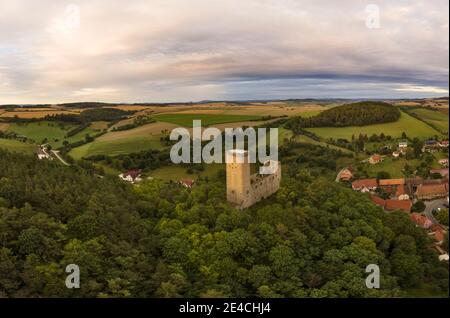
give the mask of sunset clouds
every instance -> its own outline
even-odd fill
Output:
[[[185,101],[209,99],[243,99],[329,97],[396,97],[439,96],[448,94],[448,0],[418,1],[376,1],[380,11],[380,28],[367,28],[367,5],[374,2],[355,1],[255,0],[131,0],[125,1],[87,0],[70,2],[46,0],[0,1],[0,104],[78,101],[114,101],[118,102],[161,101]]]

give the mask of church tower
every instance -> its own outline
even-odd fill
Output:
[[[233,203],[242,208],[247,207],[249,199],[251,195],[250,165],[247,151],[239,149],[234,149],[227,152],[226,169],[227,193],[227,200],[232,203]]]

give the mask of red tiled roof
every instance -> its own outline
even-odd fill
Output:
[[[395,185],[401,185],[405,184],[405,180],[404,178],[401,178],[397,179],[383,179],[379,180],[379,184],[380,186]]]
[[[126,172],[123,175],[124,179],[125,178],[128,176],[130,176],[133,180],[139,177],[139,176],[141,172],[141,170],[130,170]]]
[[[429,233],[432,234],[434,238],[437,242],[440,242],[444,240],[444,237],[446,232],[441,226],[437,225],[434,225],[429,229],[433,232]]]
[[[352,172],[348,169],[344,169],[340,174],[340,176],[339,174],[340,179],[347,180],[349,180],[354,177],[353,176]]]
[[[363,187],[369,188],[373,188],[377,187],[377,180],[374,178],[370,179],[362,179],[356,180],[352,182],[352,188],[356,189],[365,188]]]
[[[443,230],[442,226],[438,224],[433,224],[430,228],[431,231]]]
[[[431,220],[430,220],[425,216],[419,213],[412,213],[410,217],[412,221],[418,225],[423,228],[428,228],[433,225],[432,224]]]
[[[181,180],[180,183],[187,187],[191,188],[194,183],[194,180]]]
[[[402,195],[406,194],[405,186],[402,184],[400,185],[398,185],[396,190],[396,194],[395,194],[397,197]]]
[[[446,183],[443,183],[439,184],[423,184],[419,186],[417,190],[416,195],[420,197],[424,196],[433,195],[445,195],[448,191],[448,184]]]
[[[389,199],[384,202],[386,202],[385,206],[385,210],[389,211],[402,210],[406,212],[410,212],[412,206],[412,202],[409,200],[395,200]]]
[[[371,160],[377,162],[382,160],[380,159],[382,159],[380,155],[376,154],[372,155],[370,158]]]
[[[382,207],[383,209],[385,205],[385,200],[377,196],[371,196],[372,201],[377,205]]]

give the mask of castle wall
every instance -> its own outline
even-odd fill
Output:
[[[279,188],[281,180],[281,164],[277,161],[277,171],[273,174],[265,175],[255,174],[250,176],[250,166],[246,152],[244,152],[244,161],[240,163],[238,162],[229,162],[226,167],[227,177],[227,200],[242,209],[249,207],[275,193]]]

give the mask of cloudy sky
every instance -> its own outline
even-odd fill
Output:
[[[423,97],[448,95],[449,57],[449,35],[448,0],[342,0],[338,1],[298,0],[78,0],[71,2],[51,0],[0,0],[0,103],[51,103],[75,101],[148,102],[290,98],[338,97],[359,98]]]

